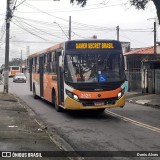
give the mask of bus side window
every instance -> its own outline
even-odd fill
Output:
[[[55,51],[51,53],[51,62],[52,62],[56,61],[55,56]]]
[[[50,66],[51,61],[51,57],[52,53],[48,53],[47,56],[47,72],[50,73],[51,73],[51,64]]]
[[[56,64],[55,51],[51,53],[51,62],[50,63],[51,73],[56,73]]]
[[[34,71],[38,73],[39,71],[39,57],[37,57],[36,66],[36,71]]]
[[[44,58],[44,72],[47,73],[48,72],[47,69],[47,54],[45,54],[43,60]]]
[[[47,67],[46,68],[46,72],[49,73],[51,72],[50,63],[49,61],[46,65]]]
[[[52,62],[50,63],[51,69],[51,73],[56,73],[56,62]]]
[[[47,62],[51,62],[51,54],[53,53],[48,53],[47,56]]]
[[[36,70],[36,58],[33,58],[33,61],[32,68],[33,74]]]

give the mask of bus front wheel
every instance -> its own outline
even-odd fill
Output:
[[[56,96],[57,95],[53,94],[53,103],[55,108],[57,112],[62,112],[62,108],[58,106],[60,105],[57,104]]]
[[[36,94],[35,84],[34,86],[33,84],[33,95],[34,99],[37,99],[38,97]]]

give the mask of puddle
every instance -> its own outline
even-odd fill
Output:
[[[137,100],[136,103],[141,104],[145,104],[151,102],[151,100]]]
[[[7,126],[10,128],[17,128],[19,126],[13,126],[15,125],[11,126]]]

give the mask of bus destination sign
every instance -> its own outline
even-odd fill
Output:
[[[113,43],[109,42],[104,43],[106,42],[100,43],[89,42],[81,43],[83,42],[79,42],[75,43],[75,49],[113,49],[114,47]]]

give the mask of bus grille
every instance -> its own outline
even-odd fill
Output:
[[[83,106],[99,106],[95,104],[100,104],[109,106],[110,105],[114,105],[116,102],[118,98],[116,96],[115,98],[101,99],[97,99],[99,100],[95,99],[89,100],[80,99],[80,103],[81,102]]]

